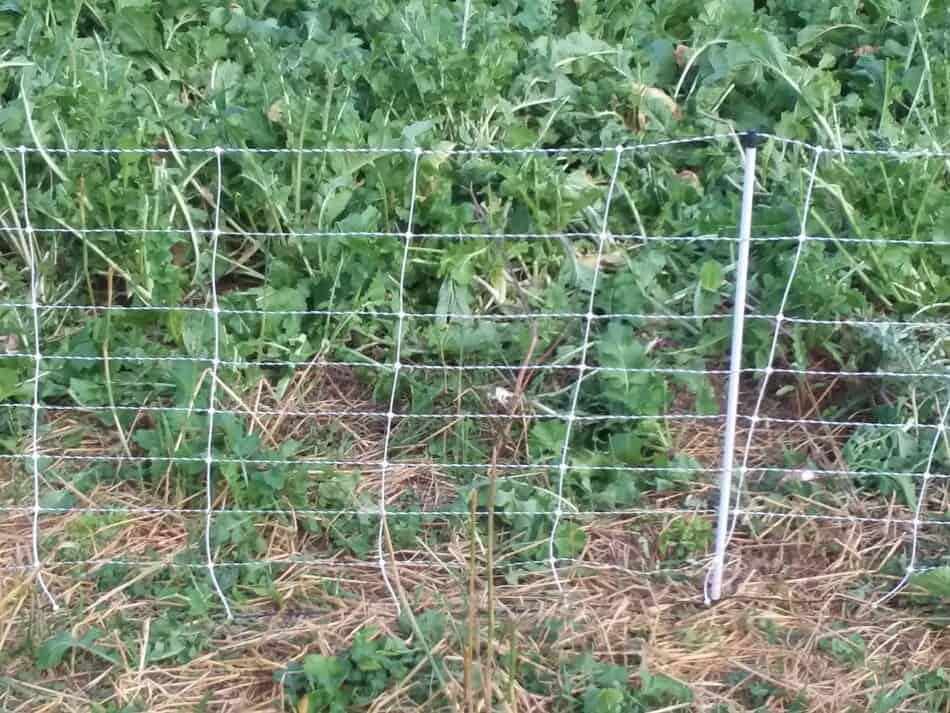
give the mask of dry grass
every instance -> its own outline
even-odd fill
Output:
[[[724,601],[707,607],[702,600],[703,560],[669,571],[655,571],[663,532],[688,516],[617,516],[584,522],[588,543],[578,562],[563,569],[564,592],[559,594],[545,568],[522,568],[520,577],[497,576],[494,590],[496,662],[506,661],[515,645],[521,674],[550,682],[544,695],[508,681],[503,664],[493,666],[496,708],[521,713],[559,709],[555,693],[569,685],[558,665],[584,649],[601,659],[672,676],[691,685],[697,703],[667,710],[707,710],[719,702],[734,710],[751,710],[750,683],[772,686],[769,711],[784,711],[799,694],[811,711],[865,710],[874,698],[898,685],[905,674],[950,665],[950,639],[902,596],[876,609],[870,602],[896,582],[881,569],[901,551],[907,532],[893,524],[792,518],[816,503],[759,494],[747,505],[772,510],[776,517],[745,521],[736,534]],[[320,564],[281,566],[267,595],[245,590],[234,621],[205,622],[206,643],[189,663],[145,663],[137,653],[148,646],[165,611],[185,605],[180,599],[136,596],[136,586],[164,576],[171,560],[194,548],[202,513],[130,513],[98,518],[93,559],[148,559],[155,564],[130,569],[128,577],[104,590],[97,577],[105,565],[51,565],[45,574],[63,609],[52,613],[32,580],[29,512],[7,512],[0,523],[0,605],[0,711],[89,711],[96,704],[159,712],[189,710],[261,712],[284,710],[283,688],[273,675],[309,653],[339,651],[367,623],[394,634],[404,630],[375,562],[343,557],[290,520],[260,523],[267,560],[322,556]],[[464,623],[473,605],[484,642],[487,603],[482,585],[471,602],[467,584],[472,546],[464,526],[389,553],[397,588],[415,613],[437,609],[448,614],[447,636],[429,646],[443,660],[450,679],[447,690],[421,705],[409,697],[410,686],[431,676],[422,665],[373,704],[372,710],[463,710]],[[255,392],[232,397],[246,409],[248,427],[272,444],[291,437],[305,442],[312,431],[326,428],[330,419],[257,414],[277,409],[323,412],[376,407],[352,375],[302,371],[280,395],[263,380]],[[783,430],[761,429],[752,442],[752,464],[773,463],[787,450],[807,453],[822,467],[840,467],[842,431],[805,430],[794,424]],[[116,664],[70,654],[59,668],[33,673],[33,654],[25,644],[64,629],[85,633],[92,626],[105,632],[97,644],[111,652]],[[45,439],[66,454],[121,449],[108,428],[80,414],[55,414]],[[387,479],[393,501],[408,490],[429,510],[450,501],[457,493],[457,476],[424,466],[399,468]],[[178,501],[173,488],[144,489],[122,481],[76,496],[78,504],[142,508],[201,507],[201,503]],[[718,461],[719,426],[682,422],[672,435],[676,449],[710,465]],[[42,533],[59,548],[43,553],[50,562],[68,559],[70,538],[82,531],[85,514],[70,512],[42,517]],[[348,458],[379,458],[383,432],[367,418],[346,423]],[[846,488],[821,501],[830,513],[908,516],[896,502],[863,503]],[[853,635],[864,641],[866,660],[852,663],[830,652],[829,641]],[[769,408],[805,416],[821,402],[799,395]],[[23,494],[23,472],[3,464],[1,490]],[[484,541],[474,547],[480,583],[487,565]],[[359,488],[378,493],[378,473],[364,472]],[[712,483],[697,482],[690,495],[700,500],[712,497]],[[940,547],[942,532],[921,532],[925,547]],[[679,503],[681,494],[651,496],[656,505]],[[924,710],[913,696],[892,710]],[[947,494],[935,486],[931,504],[941,507]],[[552,642],[545,639],[554,620],[564,626]],[[222,488],[215,506],[226,507],[229,494]],[[206,577],[204,569],[193,567],[192,577]],[[506,564],[503,550],[495,565]]]

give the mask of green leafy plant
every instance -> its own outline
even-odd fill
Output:
[[[95,641],[103,636],[103,631],[92,628],[79,637],[70,632],[60,632],[53,635],[44,641],[37,650],[35,655],[37,667],[42,670],[56,667],[61,664],[66,656],[72,652],[82,652],[109,663],[119,665],[118,659],[105,648],[95,645]]]
[[[694,517],[673,520],[660,534],[658,544],[664,559],[687,559],[701,556],[707,552],[712,540],[713,524],[708,518]]]
[[[275,674],[275,680],[282,684],[295,701],[307,701],[298,705],[298,710],[340,713],[369,703],[395,683],[404,678],[420,656],[399,639],[381,635],[374,627],[366,627],[355,633],[351,647],[336,655],[309,654],[299,664],[295,664]]]
[[[651,673],[642,663],[639,669],[639,686],[633,685],[630,679],[630,671],[621,666],[598,661],[586,652],[567,665],[565,673],[576,683],[584,687],[580,698],[568,693],[569,709],[585,713],[619,713],[647,711],[666,706],[691,703],[694,699],[690,688],[681,682],[665,675]]]

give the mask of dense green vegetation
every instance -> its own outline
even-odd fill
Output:
[[[212,405],[215,505],[209,536],[221,587],[236,611],[267,598],[283,605],[286,557],[364,562],[452,551],[461,542],[491,543],[477,556],[509,584],[547,575],[551,528],[557,558],[570,565],[593,545],[586,512],[613,513],[659,507],[697,511],[654,530],[626,524],[639,569],[692,567],[709,552],[712,461],[689,450],[675,416],[715,423],[728,353],[742,159],[733,130],[754,129],[827,147],[938,150],[948,143],[947,10],[935,2],[475,0],[462,44],[463,3],[386,0],[200,2],[32,2],[0,1],[0,298],[0,325],[8,349],[0,363],[0,446],[8,456],[31,452],[34,350],[44,355],[41,383],[42,559],[49,564],[101,557],[82,600],[18,639],[9,660],[35,662],[23,680],[37,681],[69,660],[91,670],[122,666],[101,628],[77,627],[82,609],[131,580],[122,596],[160,604],[149,649],[129,651],[135,661],[185,663],[203,654],[222,608],[203,566],[208,407]],[[950,197],[946,158],[822,153],[804,216],[813,153],[807,148],[771,139],[759,150],[750,295],[752,313],[785,316],[771,363],[775,319],[748,320],[743,413],[752,413],[763,367],[777,367],[763,414],[865,423],[831,434],[819,430],[764,449],[744,507],[878,515],[894,507],[913,514],[923,474],[949,471],[950,448],[932,444],[946,394]],[[471,630],[433,610],[404,615],[393,632],[364,627],[341,651],[309,654],[274,673],[291,706],[306,712],[366,707],[408,678],[408,696],[422,706],[466,665],[431,651],[437,640],[471,645]],[[599,713],[648,710],[693,701],[691,686],[638,664],[595,659],[587,649],[560,653],[549,631],[537,644],[556,664],[518,667],[499,653],[495,675],[551,699],[551,709]],[[126,553],[131,506],[182,510],[181,534]],[[947,704],[939,668],[868,698],[883,712],[922,695],[934,711]],[[0,487],[0,505],[33,506],[32,463],[13,459]],[[385,538],[379,539],[380,482],[400,475],[379,461],[437,465],[390,489]],[[782,696],[770,687],[750,692],[741,675],[728,683],[760,711]],[[786,472],[798,468],[848,471],[842,478],[795,481]],[[34,344],[30,257],[36,255],[40,345]],[[928,321],[931,326],[808,323],[797,320]],[[826,655],[847,664],[861,645],[833,640]],[[579,363],[593,367],[576,394],[577,422],[566,426]],[[624,146],[611,205],[605,200],[618,146]],[[109,619],[119,641],[131,641],[139,628]],[[942,566],[937,546],[923,549],[917,566]],[[937,598],[947,593],[939,575],[919,582]],[[596,272],[590,349],[582,345]],[[902,575],[907,556],[897,552],[886,571]],[[62,517],[56,508],[115,508]],[[838,372],[931,373],[868,378]],[[708,135],[718,138],[670,145],[665,140]],[[506,636],[492,615],[486,638]],[[210,360],[220,358],[212,404]],[[176,564],[142,572],[141,560]],[[807,242],[796,262],[799,234],[822,238]],[[789,695],[782,711],[808,705]],[[347,584],[325,585],[343,597]]]

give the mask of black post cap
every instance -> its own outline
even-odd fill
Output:
[[[755,148],[761,145],[765,141],[767,137],[761,134],[755,129],[742,132],[739,137],[741,146],[744,148]]]

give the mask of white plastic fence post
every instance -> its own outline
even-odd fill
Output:
[[[471,12],[471,0],[465,0],[463,11],[463,19],[461,39],[461,45],[463,49],[467,47],[468,31]]]
[[[744,165],[739,230],[739,251],[736,273],[726,419],[722,463],[719,480],[720,495],[718,509],[714,559],[712,564],[711,587],[706,601],[716,601],[721,597],[722,583],[728,532],[738,411],[739,390],[742,362],[743,334],[746,308],[748,271],[757,148],[759,137],[754,131],[743,135],[741,140],[744,151]]]

